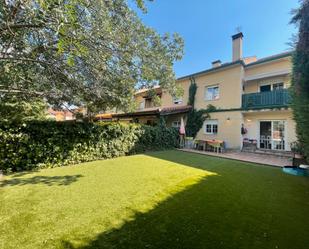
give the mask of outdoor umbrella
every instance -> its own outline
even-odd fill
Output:
[[[181,122],[179,130],[180,138],[180,147],[184,147],[184,143],[185,143],[184,139],[185,133],[185,127],[183,117],[181,117]]]

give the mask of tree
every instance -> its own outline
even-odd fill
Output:
[[[39,98],[31,98],[31,100],[19,99],[15,96],[7,96],[3,95],[5,96],[0,97],[0,122],[20,122],[32,120],[43,120],[47,118],[47,106],[46,102]]]
[[[115,107],[125,109],[130,107],[136,87],[146,87],[151,88],[157,84],[174,94],[176,87],[173,66],[174,61],[181,59],[183,52],[183,41],[177,34],[169,35],[170,34],[159,35],[152,29],[145,26],[137,16],[135,12],[129,8],[126,0],[57,0],[0,0],[0,93],[7,95],[35,96],[46,99],[48,103],[59,106],[63,103],[86,106],[91,110],[106,109]],[[137,6],[146,12],[143,0],[136,0]]]
[[[296,11],[294,16],[291,22],[299,25],[299,30],[297,39],[296,44],[296,49],[293,56],[293,63],[292,86],[292,105],[294,116],[296,123],[296,129],[299,141],[304,149],[304,152],[307,159],[309,158],[309,91],[309,0],[303,0],[300,8]]]

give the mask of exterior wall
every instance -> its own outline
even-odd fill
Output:
[[[195,103],[195,108],[200,109],[206,109],[209,104],[221,109],[226,109],[241,108],[242,83],[243,71],[242,66],[238,64],[230,68],[222,70],[212,72],[204,75],[198,76],[195,79],[198,88],[197,89]],[[206,100],[205,95],[206,87],[217,85],[219,86],[219,99],[215,100]]]
[[[244,125],[248,132],[244,137],[251,139],[254,139],[259,140],[259,121],[283,120],[286,121],[285,133],[286,145],[286,150],[290,150],[290,144],[295,141],[297,140],[295,126],[295,122],[293,119],[293,115],[291,110],[274,110],[272,111],[266,111],[252,112],[244,113]]]
[[[185,80],[177,81],[177,85],[183,89],[182,103],[180,104],[174,104],[173,99],[173,98],[167,91],[163,91],[161,99],[161,105],[162,107],[179,106],[183,106],[187,105],[189,97],[189,88],[191,83],[189,78]]]
[[[148,121],[151,125],[152,124],[157,123],[158,121],[158,117],[156,116],[142,116],[137,118],[139,123],[142,124],[147,124]]]
[[[210,114],[210,120],[218,120],[218,133],[213,135],[205,134],[205,122],[202,128],[198,133],[196,139],[209,140],[213,139],[220,140],[224,141],[227,149],[241,149],[242,140],[241,131],[241,125],[243,122],[243,117],[240,111],[233,111],[229,112],[218,112]]]
[[[216,106],[218,108],[224,109],[239,108],[241,107],[241,100],[242,88],[241,84],[244,72],[242,66],[238,64],[226,69],[216,71],[203,75],[196,76],[195,79],[197,86],[197,91],[195,101],[195,107],[198,109],[206,109],[209,104]],[[189,97],[189,89],[191,82],[189,78],[178,81],[177,80],[177,84],[183,89],[182,104],[174,104],[173,98],[167,91],[163,91],[161,98],[161,107],[182,106],[187,105]],[[209,101],[205,100],[205,95],[206,87],[215,85],[219,85],[219,100],[211,100]],[[136,96],[137,103],[142,102],[142,97]]]

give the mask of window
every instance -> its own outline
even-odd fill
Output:
[[[145,108],[145,101],[141,101],[139,104],[139,109],[141,110]]]
[[[284,88],[284,84],[283,82],[279,82],[277,83],[269,84],[265,84],[260,86],[260,92],[265,92],[269,91],[280,90]]]
[[[143,107],[147,108],[151,108],[153,106],[152,103],[153,105],[152,100],[151,98],[147,98],[146,100],[145,98],[145,106]]]
[[[280,90],[284,88],[284,85],[281,81],[280,83],[277,83],[273,84],[273,90]]]
[[[218,121],[216,120],[206,120],[205,123],[205,133],[208,134],[217,134],[218,132]]]
[[[260,92],[266,92],[271,91],[271,85],[264,85],[260,86]]]
[[[182,98],[173,97],[173,103],[176,104],[182,104],[183,101]]]
[[[205,99],[208,100],[215,100],[219,99],[219,86],[213,86],[209,87],[206,87],[206,94]]]
[[[176,128],[180,128],[181,124],[181,121],[173,121],[172,123],[172,127]]]

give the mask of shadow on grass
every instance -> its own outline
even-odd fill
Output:
[[[59,186],[68,185],[75,182],[80,178],[84,176],[79,174],[77,175],[56,176],[37,176],[26,178],[19,178],[19,177],[6,180],[0,181],[0,187],[9,186],[21,186],[31,184],[43,184],[49,186],[55,186],[55,185]]]
[[[79,238],[77,242],[62,240],[62,247],[68,249],[92,249],[97,248],[138,249],[142,248],[159,249],[187,248],[224,249],[249,249],[290,248],[305,249],[309,243],[309,237],[305,235],[309,228],[309,222],[304,222],[307,207],[297,201],[293,203],[286,200],[292,197],[283,195],[280,191],[285,189],[286,182],[272,183],[277,180],[272,175],[278,173],[278,169],[259,167],[251,167],[251,165],[229,160],[205,157],[200,155],[192,156],[188,153],[173,151],[169,153],[148,153],[149,156],[182,164],[191,167],[208,170],[218,174],[203,178],[197,183],[171,196],[146,213],[136,212],[132,218],[124,223],[121,227],[105,231],[93,238]],[[84,246],[77,246],[81,240]],[[299,195],[300,200],[305,196]]]

